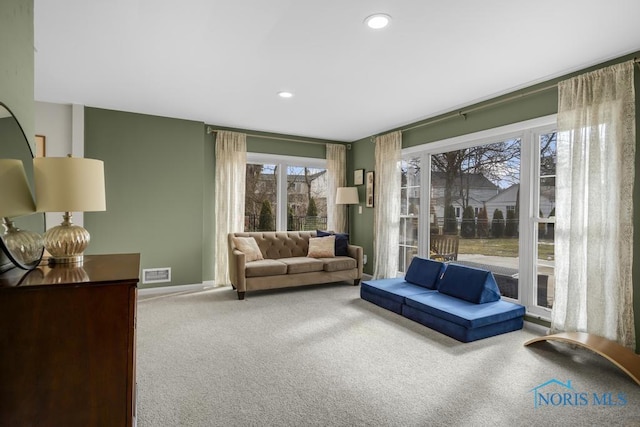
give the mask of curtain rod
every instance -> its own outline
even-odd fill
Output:
[[[551,84],[530,91],[504,98],[491,102],[478,105],[479,106],[459,110],[459,111],[412,126],[399,130],[402,132],[408,131],[440,122],[456,117],[462,117],[466,120],[466,114],[497,105],[508,102],[552,89],[557,88],[557,84]],[[640,69],[640,58],[635,57],[633,61]],[[375,137],[372,135],[371,140],[373,141]]]
[[[270,139],[284,141],[296,142],[310,144],[321,145],[325,145],[329,143],[304,140],[291,138],[277,137],[263,135],[251,134],[246,133],[245,135],[252,137]],[[207,134],[219,132],[225,130],[214,129],[210,127],[207,127]],[[341,145],[351,145],[349,144],[338,144]]]
[[[504,103],[508,102],[552,89],[557,87],[557,84],[552,84],[537,89],[511,96],[491,102],[478,105],[479,106],[459,110],[458,112],[453,113],[412,126],[400,130],[404,132],[426,126],[456,117],[463,117],[465,120],[467,114],[473,112]]]

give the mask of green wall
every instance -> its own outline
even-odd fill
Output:
[[[34,61],[33,0],[1,0],[0,8],[0,58],[0,101],[9,107],[17,118],[33,147],[35,131],[34,73]]]
[[[198,122],[92,108],[85,108],[85,157],[104,160],[107,208],[105,212],[85,212],[85,226],[91,234],[91,242],[86,253],[114,253],[137,252],[141,253],[141,268],[172,267],[172,285],[201,283],[203,274],[204,220],[204,183],[205,179],[203,123]]]
[[[454,137],[557,113],[557,89],[544,90],[528,96],[521,96],[525,93],[548,86],[573,76],[614,64],[640,57],[640,51],[629,55],[515,92],[468,107],[468,109],[488,105],[484,109],[468,113],[465,117],[450,113],[404,126],[408,128],[436,119],[450,117],[438,122],[403,132],[403,148],[409,147]],[[370,136],[352,143],[353,148],[349,160],[349,176],[356,169],[374,170],[374,147]],[[358,220],[353,228],[353,243],[363,246],[366,254],[373,253],[373,209],[363,208],[363,215],[356,215]],[[637,342],[637,352],[640,352],[640,238],[635,238],[634,243],[634,307]],[[637,143],[636,164],[636,184],[634,190],[634,210],[640,213],[640,143]],[[636,140],[640,142],[640,73],[636,67],[635,79],[636,101]],[[640,215],[635,215],[634,223],[636,234],[640,236]],[[365,267],[365,272],[372,275],[374,267],[371,260]],[[509,98],[515,99],[495,105],[489,105],[499,100]],[[364,185],[359,188],[361,200],[364,194]],[[350,176],[349,185],[353,184]],[[374,259],[369,254],[369,259]]]
[[[1,0],[0,6],[0,59],[0,101],[13,111],[32,147],[34,146],[35,124],[34,79],[34,43],[33,20],[33,0]],[[9,261],[0,250],[0,265],[4,265]]]
[[[137,252],[141,253],[141,268],[172,267],[172,279],[171,283],[142,285],[142,287],[195,284],[214,280],[215,239],[214,221],[215,134],[206,133],[208,126],[198,122],[86,107],[85,112],[85,157],[104,160],[107,203],[106,212],[85,212],[85,226],[91,234],[91,243],[87,250],[87,254]],[[250,134],[247,138],[248,151],[295,156],[325,158],[325,147],[321,144],[305,144],[288,140],[292,138],[321,143],[332,142],[238,129],[229,129]]]
[[[364,273],[369,274],[373,274],[374,245],[373,238],[374,208],[369,208],[365,206],[365,185],[359,185],[358,189],[360,204],[362,211],[360,215],[358,206],[349,206],[350,211],[349,214],[350,225],[349,226],[351,244],[363,246],[363,251],[367,256],[367,263],[364,267]],[[353,186],[353,171],[359,169],[364,169],[365,173],[374,169],[375,163],[375,146],[370,137],[366,138],[355,143],[351,144],[352,149],[347,151],[347,164],[348,162],[347,183],[348,186]]]
[[[337,143],[342,144],[342,142],[336,141],[302,137],[250,130],[210,125],[206,127],[215,130],[225,130],[244,133],[247,134],[247,152],[292,156],[314,158],[326,158],[326,151],[325,144],[330,143]],[[212,145],[215,141],[215,132],[208,134]]]

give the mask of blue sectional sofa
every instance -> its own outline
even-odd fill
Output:
[[[525,308],[521,305],[501,300],[500,293],[493,274],[489,271],[461,265],[449,264],[418,257],[414,257],[404,278],[395,278],[364,281],[361,286],[361,298],[413,320],[462,342],[469,342],[520,329],[523,327]]]

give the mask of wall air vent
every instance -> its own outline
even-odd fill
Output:
[[[171,282],[171,267],[166,267],[164,268],[157,268],[143,269],[143,284],[152,283],[156,283]]]

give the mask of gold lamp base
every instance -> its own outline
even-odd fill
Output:
[[[79,267],[83,262],[83,254],[90,241],[90,234],[84,227],[72,224],[72,216],[70,212],[65,212],[63,216],[63,223],[46,231],[44,235],[44,246],[51,256],[49,259],[49,264],[74,264]]]
[[[11,219],[4,217],[3,224],[5,228],[5,232],[2,238],[5,244],[13,256],[21,263],[25,265],[38,262],[42,254],[43,242],[42,237],[37,233],[28,230],[24,230],[17,228]]]

